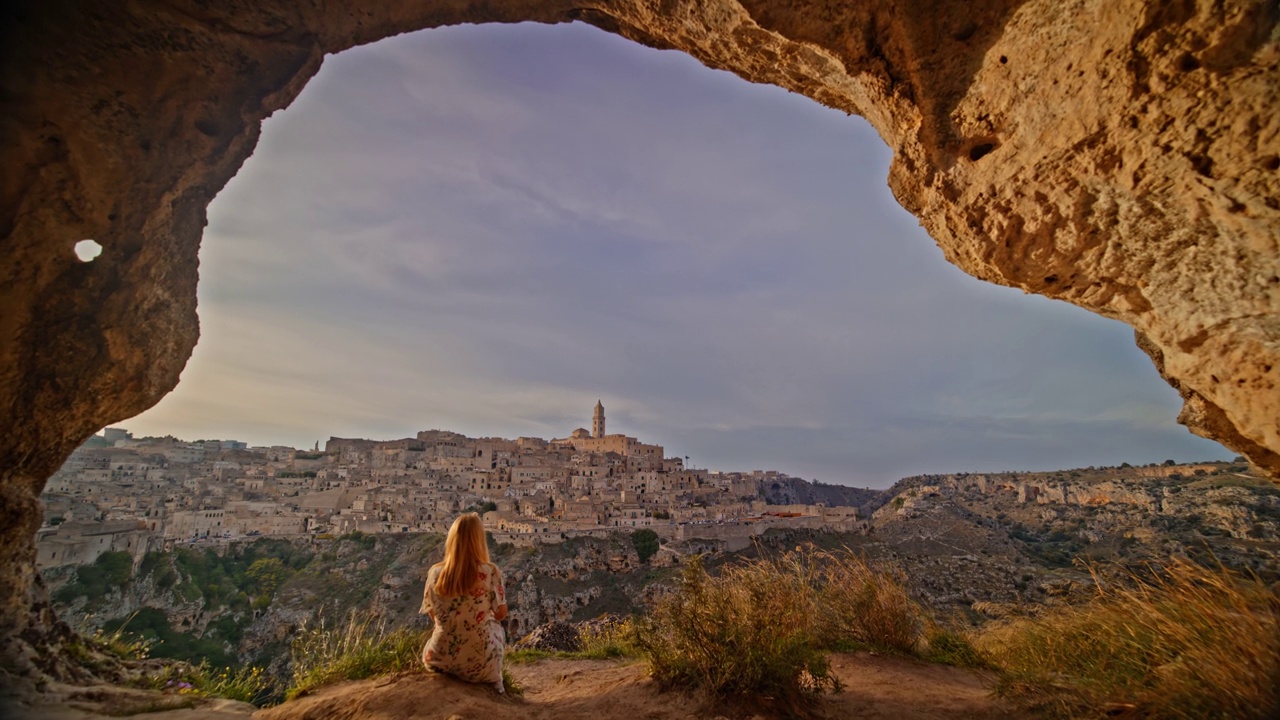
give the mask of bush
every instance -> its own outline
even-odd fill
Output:
[[[637,553],[641,563],[647,562],[651,557],[657,553],[660,547],[660,543],[658,535],[653,530],[645,529],[641,529],[632,532],[631,537],[632,543]]]
[[[1119,709],[1144,718],[1270,718],[1280,716],[1280,701],[1274,691],[1280,684],[1280,597],[1262,581],[1220,568],[1214,569],[1176,559],[1152,578],[1127,577],[1127,588],[1100,591],[1097,597],[1083,606],[1055,608],[1035,620],[1017,620],[985,631],[979,639],[978,648],[1002,672],[998,692],[1038,704],[1063,716],[1099,715]]]
[[[92,605],[105,597],[111,590],[122,587],[128,582],[132,575],[132,558],[127,552],[107,551],[98,556],[93,563],[76,567],[73,581],[55,591],[53,598],[58,603],[67,604],[79,597],[86,597]]]
[[[988,668],[989,664],[970,639],[970,633],[938,627],[933,627],[928,630],[927,647],[924,653],[924,658],[932,662],[970,668]]]
[[[839,553],[816,552],[809,556],[791,555],[789,562],[796,565],[795,572],[815,572],[802,567],[817,565],[821,576],[821,588],[817,591],[815,612],[819,635],[830,649],[864,647],[888,652],[915,653],[924,628],[924,614],[908,594],[902,576],[886,568],[876,567],[860,557],[846,551]]]
[[[365,550],[371,550],[377,545],[377,539],[376,535],[364,533],[358,530],[356,530],[338,537],[338,541],[349,541],[355,543]]]
[[[652,674],[661,687],[699,687],[720,696],[754,697],[767,695],[793,706],[815,693],[840,687],[837,679],[831,675],[811,619],[814,593],[807,577],[779,571],[774,562],[762,561],[727,569],[718,577],[710,577],[697,556],[686,564],[680,591],[659,600],[649,617],[643,620],[637,643],[650,660]]]
[[[839,690],[839,681],[829,674],[824,651],[866,648],[897,653],[919,653],[926,645],[921,639],[927,628],[938,639],[929,656],[952,663],[976,664],[963,636],[938,632],[907,593],[900,574],[874,565],[847,550],[832,552],[797,549],[793,552],[728,568],[718,577],[709,577],[698,558],[687,565],[679,592],[660,600],[649,617],[641,620],[636,644],[649,658],[655,679],[663,686],[699,687],[723,696],[773,696],[791,705],[824,690]]]
[[[150,607],[143,607],[128,617],[109,620],[103,624],[103,632],[111,634],[127,633],[147,641],[152,657],[177,659],[189,662],[208,661],[220,666],[234,664],[235,657],[227,652],[223,641],[214,638],[215,632],[210,632],[199,638],[172,628],[164,611]]]

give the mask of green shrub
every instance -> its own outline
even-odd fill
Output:
[[[356,530],[338,537],[338,541],[347,541],[355,543],[365,550],[371,550],[377,545],[377,539],[376,535],[363,533],[362,531]]]
[[[657,533],[652,530],[646,529],[639,529],[631,533],[631,540],[641,563],[647,562],[651,557],[657,553],[660,547],[660,541]]]
[[[255,560],[245,571],[245,576],[249,582],[248,587],[268,596],[274,593],[287,574],[284,564],[279,558],[268,557]]]
[[[86,597],[91,605],[98,602],[112,590],[126,584],[132,576],[132,557],[128,553],[117,551],[107,551],[98,556],[93,563],[76,567],[73,580],[53,593],[54,602],[67,604],[80,597]]]
[[[207,633],[204,637],[197,638],[192,635],[174,630],[170,625],[165,611],[145,606],[129,617],[110,620],[103,624],[104,633],[126,632],[149,642],[151,656],[195,662],[207,661],[219,666],[235,664],[235,658],[226,651],[223,641],[215,638],[216,632]]]
[[[1222,568],[1212,569],[1187,561],[1173,560],[1153,578],[1126,577],[1127,587],[1101,590],[1095,599],[1082,606],[1054,608],[1035,619],[1019,619],[988,629],[979,637],[978,648],[1001,673],[999,693],[1044,707],[1065,717],[1097,716],[1120,708],[1131,716],[1147,718],[1271,718],[1280,716],[1280,700],[1274,690],[1280,686],[1280,596],[1263,582]]]

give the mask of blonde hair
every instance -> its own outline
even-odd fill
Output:
[[[436,565],[442,568],[435,585],[435,590],[438,595],[446,597],[459,596],[472,590],[477,583],[480,566],[490,562],[485,533],[481,519],[477,513],[468,513],[458,517],[451,526],[446,539],[444,560]]]

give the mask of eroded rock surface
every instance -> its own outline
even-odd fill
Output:
[[[37,493],[72,448],[102,426],[145,410],[173,388],[198,336],[195,303],[198,249],[207,205],[254,149],[261,119],[290,103],[328,54],[405,31],[463,22],[584,21],[649,45],[680,50],[756,82],[773,83],[870,120],[895,153],[889,181],[900,202],[919,217],[950,260],[979,278],[1058,298],[1130,324],[1188,405],[1180,419],[1194,431],[1220,440],[1280,475],[1280,252],[1280,7],[1272,0],[879,0],[778,0],[457,1],[367,0],[348,2],[138,0],[130,3],[48,0],[9,11],[0,40],[0,135],[5,171],[0,179],[0,396],[10,423],[0,438],[0,666],[19,673],[40,665],[50,621],[32,565]],[[76,261],[72,246],[89,237],[105,248],[92,264]]]

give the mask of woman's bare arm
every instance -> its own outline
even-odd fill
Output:
[[[494,610],[494,616],[496,620],[501,621],[505,620],[508,615],[508,607],[504,602]]]

